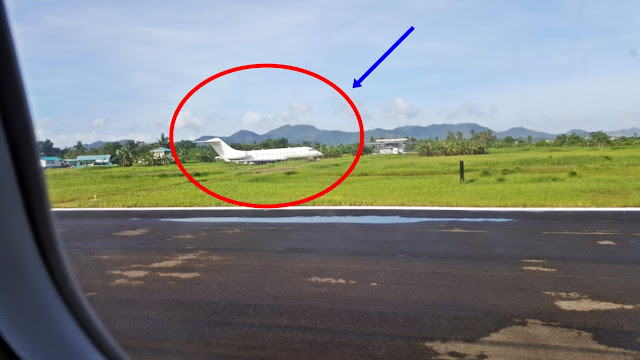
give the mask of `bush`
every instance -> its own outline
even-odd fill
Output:
[[[572,178],[578,176],[577,172],[573,171],[569,171],[567,174],[568,177]]]
[[[506,181],[507,180],[503,177],[500,177],[496,179],[497,181],[497,182],[501,183]]]
[[[487,170],[483,170],[480,174],[480,176],[491,176],[491,172]]]

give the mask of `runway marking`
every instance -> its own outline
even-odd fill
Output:
[[[523,262],[530,263],[545,263],[548,261],[546,260],[529,259],[520,260]]]
[[[577,311],[581,312],[590,311],[618,310],[623,309],[631,310],[640,308],[640,305],[627,305],[589,299],[588,295],[572,292],[573,293],[551,292],[543,292],[544,294],[565,299],[566,300],[557,300],[553,303],[558,307],[567,311]]]
[[[191,273],[158,273],[157,275],[164,277],[175,277],[184,279],[188,278],[192,278],[202,276],[198,273],[195,272]]]
[[[147,234],[149,233],[149,229],[137,229],[133,230],[127,230],[119,232],[113,233],[113,235],[120,236],[137,236]]]
[[[437,230],[423,229],[417,231],[434,232],[448,232],[467,233],[485,233],[488,231],[480,230],[471,230],[456,228],[452,229],[435,229]]]
[[[307,279],[307,281],[312,282],[324,283],[339,284],[352,284],[356,283],[356,281],[350,280],[348,281],[343,279],[325,278],[316,277],[312,277]]]
[[[129,278],[135,278],[142,277],[146,276],[149,272],[149,271],[138,270],[122,271],[118,270],[115,270],[111,271],[106,271],[110,274],[115,274],[122,275]]]
[[[605,232],[603,231],[589,232],[569,231],[562,231],[558,232],[542,232],[542,234],[561,234],[582,235],[618,235],[621,233],[617,232]]]
[[[370,283],[371,286],[378,286],[378,284],[376,283]]]
[[[359,216],[351,215],[333,215],[329,216],[311,215],[309,216],[264,217],[204,217],[182,218],[160,218],[159,221],[168,222],[209,223],[279,223],[288,224],[292,223],[299,224],[372,224],[376,225],[391,224],[400,224],[430,222],[493,222],[498,223],[514,221],[514,219],[506,218],[466,218],[458,217],[454,218],[428,217],[407,217],[392,215],[363,215]]]
[[[524,326],[518,325],[510,326],[474,342],[452,341],[444,341],[424,342],[423,346],[438,353],[438,359],[452,360],[457,359],[536,359],[559,360],[594,360],[598,359],[617,360],[630,360],[637,359],[639,352],[618,348],[610,347],[597,343],[593,338],[593,334],[579,330],[563,328],[555,324],[548,323],[533,319],[527,319]]]
[[[403,210],[408,211],[423,210],[446,211],[469,211],[474,212],[478,211],[497,212],[568,212],[599,212],[603,211],[614,212],[640,212],[640,207],[445,207],[423,206],[297,206],[270,210],[282,212],[301,210]],[[254,210],[241,207],[162,207],[110,208],[53,208],[52,211],[57,212],[89,211],[138,211],[142,212],[157,211],[197,211],[201,210],[222,211],[247,211]]]
[[[143,283],[142,281],[134,280],[129,280],[125,278],[121,278],[123,279],[118,279],[112,282],[110,285],[114,286],[115,285],[132,285],[132,286],[144,284]]]
[[[556,269],[541,267],[529,266],[526,266],[522,267],[523,270],[532,271],[552,272],[556,272],[557,271]]]
[[[97,292],[89,292],[85,294],[88,298],[89,297],[94,296],[98,294]]]
[[[614,241],[606,240],[602,241],[597,241],[597,244],[604,245],[617,245]]]

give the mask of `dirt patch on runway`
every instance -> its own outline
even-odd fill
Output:
[[[149,229],[137,229],[133,230],[126,230],[119,232],[113,233],[113,235],[118,236],[135,236],[144,235],[149,233]]]
[[[200,277],[200,274],[195,272],[191,272],[193,273],[158,273],[159,276],[166,277],[175,277],[184,279],[189,278]]]
[[[135,278],[142,277],[146,276],[149,272],[150,271],[136,270],[123,271],[117,270],[111,270],[113,271],[108,271],[109,274],[116,274],[124,276],[130,278]]]
[[[551,272],[556,272],[556,269],[551,268],[547,268],[539,266],[525,266],[521,269],[528,271],[532,271]]]
[[[613,241],[608,240],[605,240],[601,241],[597,241],[597,244],[602,245],[615,245],[617,244]]]
[[[517,325],[511,326],[473,342],[452,341],[448,342],[441,341],[427,342],[423,344],[428,350],[436,352],[440,355],[436,359],[447,360],[474,360],[478,359],[501,360],[523,359],[528,360],[540,359],[555,360],[636,360],[640,353],[633,351],[601,345],[594,340],[592,334],[578,330],[561,327],[557,324],[552,324],[533,319],[527,319],[525,326]]]
[[[356,282],[353,280],[346,280],[342,279],[328,278],[312,277],[307,279],[307,281],[312,282],[322,283],[337,284],[353,284]]]
[[[114,286],[115,285],[129,285],[133,286],[138,285],[142,285],[143,283],[142,281],[136,280],[129,280],[125,278],[121,278],[123,279],[118,279],[112,282],[110,285]]]
[[[569,293],[561,292],[542,292],[546,295],[561,299],[554,302],[555,305],[560,308],[567,311],[577,311],[581,312],[590,311],[620,310],[627,309],[627,310],[640,309],[640,305],[628,305],[590,299],[588,295],[586,295],[574,292]]]

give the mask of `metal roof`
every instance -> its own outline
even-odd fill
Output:
[[[380,139],[376,140],[376,143],[393,143],[406,142],[409,140],[406,138],[399,138],[395,139]]]
[[[82,156],[77,156],[76,160],[79,161],[94,161],[98,160],[107,161],[110,159],[111,155],[80,155]]]
[[[48,161],[62,161],[62,159],[58,157],[42,157],[39,159],[43,160]]]
[[[166,152],[169,151],[169,152],[172,150],[167,148],[161,147],[154,149],[151,151],[158,152],[162,151]]]

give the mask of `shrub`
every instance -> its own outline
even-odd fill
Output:
[[[480,176],[491,176],[491,172],[487,170],[483,170],[480,174]]]
[[[578,176],[577,172],[573,171],[569,171],[567,174],[568,177],[572,178]]]

